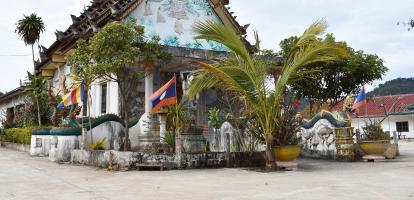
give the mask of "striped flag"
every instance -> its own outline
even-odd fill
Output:
[[[84,102],[85,98],[84,86],[84,82],[82,80],[82,83],[78,86],[73,89],[72,90],[72,91],[62,96],[62,102],[59,103],[57,107],[57,108],[61,109],[68,106],[79,103]]]
[[[153,94],[150,98],[152,104],[152,108],[151,113],[155,113],[160,107],[175,104],[177,103],[176,83],[176,77],[174,76],[170,81]]]
[[[351,112],[355,112],[356,111],[362,106],[366,104],[366,96],[364,86],[361,86],[360,89],[359,93],[356,98],[354,102],[354,104],[352,108],[351,107]]]

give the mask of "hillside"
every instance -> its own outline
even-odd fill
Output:
[[[376,88],[372,91],[367,93],[367,96],[371,97],[374,96],[383,96],[390,95],[405,94],[414,93],[414,77],[412,78],[399,78],[388,81],[383,84],[381,84]]]

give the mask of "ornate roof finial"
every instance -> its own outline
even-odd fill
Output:
[[[73,24],[77,25],[78,23],[79,25],[79,21],[76,16],[71,14],[71,16],[70,14]]]
[[[55,31],[56,39],[59,40],[60,40],[64,38],[65,37],[64,32],[57,30]]]

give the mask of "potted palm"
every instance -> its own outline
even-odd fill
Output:
[[[364,133],[362,139],[359,143],[360,148],[364,151],[365,154],[370,155],[380,155],[380,156],[384,155],[384,154],[388,147],[390,143],[390,135],[382,130],[381,124],[379,121],[373,120],[368,120],[370,121],[365,123],[367,124],[363,129]]]
[[[282,111],[279,117],[280,121],[280,125],[275,132],[275,139],[274,152],[276,156],[276,161],[293,161],[299,156],[301,148],[299,144],[299,140],[297,134],[300,130],[300,124],[295,107],[297,106],[297,101],[293,101],[289,103],[282,106]]]
[[[317,37],[323,34],[326,28],[326,23],[323,21],[319,21],[311,25],[299,38],[292,46],[287,55],[280,69],[280,73],[275,74],[273,83],[268,82],[269,72],[272,67],[265,61],[260,53],[252,55],[248,50],[243,39],[238,35],[230,27],[210,21],[196,23],[194,29],[199,35],[194,39],[204,39],[214,41],[222,44],[233,52],[232,56],[221,62],[211,64],[198,61],[192,61],[191,63],[200,67],[191,83],[188,93],[190,97],[194,97],[203,90],[219,86],[228,90],[239,96],[251,113],[261,131],[260,138],[263,138],[266,146],[266,167],[271,169],[276,167],[273,150],[274,138],[274,130],[281,126],[280,114],[282,111],[283,95],[286,89],[286,85],[296,79],[299,74],[298,70],[304,66],[312,63],[336,60],[340,57],[348,55],[348,50],[339,45],[322,41]],[[256,37],[256,43],[255,47],[260,50],[260,43],[258,37]]]

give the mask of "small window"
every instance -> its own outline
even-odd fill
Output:
[[[104,114],[107,112],[107,84],[105,83],[101,85],[101,113]]]
[[[397,132],[409,132],[409,127],[408,122],[396,122],[396,126]]]

